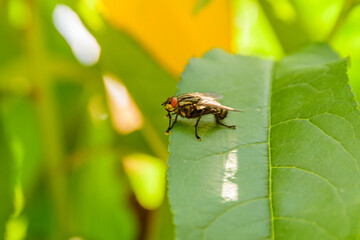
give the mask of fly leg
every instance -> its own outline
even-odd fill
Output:
[[[195,127],[195,134],[198,141],[201,141],[201,138],[198,136],[197,131],[198,124],[200,120],[200,118],[201,118],[204,111],[205,110],[202,110],[199,116],[199,117],[196,122]]]
[[[214,114],[216,121],[216,123],[221,125],[225,127],[234,129],[237,127],[234,125],[225,125],[225,124],[220,122],[219,116],[216,114]]]
[[[171,116],[170,112],[168,111],[167,117],[169,118],[169,124],[168,128],[165,133],[166,134],[168,135],[169,134],[169,130],[172,128],[170,128],[172,119]]]
[[[170,131],[174,126],[177,120],[179,113],[179,112],[177,113],[174,120],[172,124],[171,123],[171,117],[170,112],[168,112],[169,122],[169,126],[165,133],[166,134],[168,135],[170,132]]]

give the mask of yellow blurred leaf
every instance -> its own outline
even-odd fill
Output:
[[[116,26],[128,32],[148,50],[159,61],[169,70],[176,75],[180,74],[191,57],[200,56],[210,49],[218,47],[226,50],[232,52],[232,47],[233,17],[231,13],[230,0],[212,0],[200,10],[195,12],[198,1],[194,0],[171,1],[165,0],[155,0],[151,1],[135,0],[130,1],[126,0],[102,0],[102,11],[107,19]]]
[[[165,191],[165,177],[166,167],[164,161],[149,155],[141,154],[134,154],[126,156],[123,160],[124,169],[129,179],[135,195],[140,205],[147,209],[152,210],[158,208],[161,204],[163,200]]]

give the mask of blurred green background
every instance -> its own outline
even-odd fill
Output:
[[[164,110],[160,105],[166,98],[175,94],[177,81],[190,57],[200,56],[210,49],[218,47],[233,53],[258,56],[277,60],[313,42],[327,42],[344,57],[351,56],[350,81],[356,95],[360,96],[360,8],[356,0],[233,0],[186,0],[180,1],[156,0],[62,0],[0,0],[0,227],[0,237],[9,240],[32,239],[149,239],[174,239],[174,229],[166,195],[166,167],[168,138],[162,133],[168,128]]]

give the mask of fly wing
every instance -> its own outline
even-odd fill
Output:
[[[192,99],[192,98],[200,100],[200,99],[204,97],[208,98],[217,99],[221,99],[224,97],[220,94],[216,93],[203,93],[196,92],[192,93],[188,93],[180,95],[176,98],[185,100],[188,99]]]
[[[213,92],[209,93],[200,93],[201,95],[207,97],[211,97],[215,99],[221,99],[224,97],[222,95],[217,93],[211,93]]]
[[[215,93],[201,93],[196,92],[192,93],[189,93],[180,95],[177,97],[179,102],[180,106],[193,105],[199,110],[208,107],[212,107],[224,109],[230,111],[234,111],[241,112],[241,111],[233,109],[233,108],[225,106],[216,101],[216,99],[221,99],[222,95]]]
[[[199,100],[198,101],[195,105],[198,110],[203,109],[207,107],[220,107],[221,105],[221,104],[217,102],[215,97],[208,95],[207,95],[204,93],[193,93],[194,96],[198,97]]]
[[[197,104],[198,106],[202,106],[198,108],[202,109],[200,108],[203,107],[203,108],[208,107],[213,107],[222,109],[230,111],[242,112],[239,110],[237,110],[233,108],[226,106],[223,105],[215,100],[214,98],[210,97],[203,97]]]

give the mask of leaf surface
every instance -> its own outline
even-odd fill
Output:
[[[204,141],[196,142],[193,125],[195,120],[181,119],[174,129],[171,138],[168,177],[170,203],[174,214],[178,239],[240,239],[283,239],[341,239],[352,238],[358,235],[360,194],[359,190],[360,130],[360,116],[346,76],[348,60],[339,58],[327,45],[315,45],[275,63],[250,57],[231,55],[219,50],[210,51],[200,59],[192,59],[186,69],[178,86],[178,94],[189,92],[215,92],[223,95],[222,104],[241,110],[244,113],[230,112],[224,123],[237,125],[236,131],[216,125],[213,116],[207,116],[200,121],[199,134]]]

